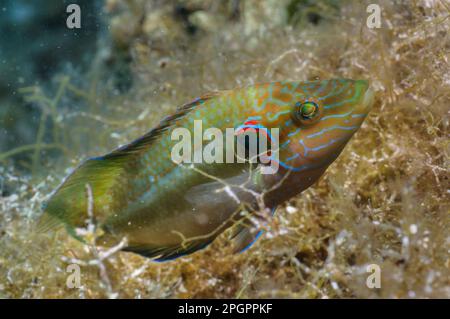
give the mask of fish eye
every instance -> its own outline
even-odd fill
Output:
[[[305,100],[307,101],[300,102],[300,101],[295,104],[294,113],[294,119],[303,124],[309,124],[314,122],[319,118],[320,112],[319,104],[314,101],[310,100]]]

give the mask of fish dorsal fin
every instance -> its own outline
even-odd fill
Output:
[[[190,102],[182,105],[177,108],[177,111],[186,110],[190,110],[201,104],[202,104],[206,101],[218,96],[219,96],[228,91],[224,90],[222,91],[214,91],[206,93]]]
[[[121,147],[102,157],[102,159],[107,159],[120,158],[126,156],[126,157],[135,154],[139,154],[143,150],[144,150],[165,131],[172,127],[176,120],[178,120],[189,114],[191,110],[211,99],[220,95],[226,91],[216,91],[207,93],[196,99],[177,108],[175,113],[166,117],[155,127],[139,138],[128,144]]]

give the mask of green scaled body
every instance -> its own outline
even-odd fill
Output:
[[[88,160],[80,165],[60,186],[45,205],[46,216],[41,223],[42,227],[53,226],[55,220],[62,222],[72,234],[75,228],[86,226],[88,204],[86,190],[86,184],[92,189],[94,214],[96,223],[104,232],[98,243],[105,245],[114,245],[126,236],[128,245],[125,249],[158,260],[168,260],[196,251],[206,246],[226,229],[238,223],[234,234],[235,250],[240,251],[249,246],[260,233],[260,229],[254,229],[242,215],[241,211],[257,211],[260,206],[254,194],[265,192],[264,206],[271,209],[303,191],[316,181],[336,158],[351,137],[361,125],[373,102],[373,95],[366,82],[343,79],[333,79],[313,82],[277,82],[208,94],[179,108],[176,113],[166,118],[155,128],[137,140],[106,155]],[[172,161],[171,151],[178,141],[172,139],[172,131],[177,128],[187,128],[194,137],[194,120],[201,120],[203,132],[209,128],[216,128],[222,131],[224,137],[226,128],[237,128],[249,123],[259,128],[279,128],[279,141],[278,158],[279,170],[274,174],[261,174],[262,164],[250,165],[246,163],[214,163],[178,164]]]

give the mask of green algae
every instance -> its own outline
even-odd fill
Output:
[[[111,16],[112,55],[119,49],[131,57],[129,68],[133,82],[128,91],[116,93],[113,84],[90,73],[88,83],[82,86],[70,74],[59,78],[53,91],[44,93],[38,87],[22,90],[24,95],[39,106],[47,122],[40,130],[50,130],[51,139],[46,142],[36,133],[36,144],[21,146],[0,154],[0,188],[0,298],[90,298],[109,297],[132,298],[396,298],[450,297],[449,264],[449,126],[450,79],[449,74],[450,25],[449,6],[444,2],[379,2],[383,9],[382,29],[369,29],[365,26],[367,2],[347,1],[339,9],[339,17],[317,25],[290,25],[283,2],[241,1],[238,20],[232,5],[213,5],[212,1],[187,1],[190,13],[182,20],[172,13],[172,5],[140,1],[106,1],[105,8]],[[207,91],[267,81],[317,79],[336,77],[363,78],[370,80],[376,93],[376,104],[363,126],[336,161],[318,183],[280,208],[261,239],[249,250],[239,255],[231,255],[226,233],[205,250],[167,263],[155,263],[133,254],[113,251],[103,257],[104,250],[75,241],[63,231],[41,235],[34,230],[42,202],[72,167],[87,157],[99,155],[144,133],[176,107]],[[78,262],[81,269],[81,288],[67,288],[67,265]],[[369,289],[366,284],[369,264],[378,264],[381,270],[381,289]],[[17,169],[13,156],[18,153],[29,154],[29,174]],[[195,25],[197,33],[187,32],[186,21]],[[54,148],[63,152],[45,152]],[[274,17],[274,6],[280,16]]]

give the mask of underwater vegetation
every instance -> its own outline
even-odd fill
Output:
[[[63,69],[48,82],[23,86],[18,92],[39,116],[33,143],[12,145],[0,151],[0,297],[9,298],[342,298],[399,298],[450,297],[450,245],[449,122],[450,88],[450,5],[445,1],[377,1],[382,9],[381,29],[366,27],[368,1],[179,1],[130,1],[108,0],[103,3],[107,31],[92,58],[92,65],[86,74]],[[65,176],[87,158],[101,155],[142,135],[182,104],[206,92],[275,81],[305,81],[332,78],[368,79],[375,93],[375,104],[363,124],[338,158],[315,184],[280,207],[274,217],[263,224],[264,233],[251,248],[240,254],[231,254],[230,232],[223,233],[207,249],[172,261],[157,263],[132,253],[120,251],[123,242],[109,249],[97,245],[97,231],[92,223],[85,230],[85,244],[75,240],[65,231],[38,233],[35,227],[42,213],[41,205]],[[381,288],[371,289],[366,285],[367,266],[374,264],[381,268]],[[69,267],[75,264],[80,267],[80,287],[68,286]],[[95,209],[87,205],[87,213],[95,220]]]
[[[86,160],[67,177],[43,206],[45,214],[40,218],[39,229],[46,232],[64,224],[69,233],[82,241],[82,234],[77,234],[77,230],[85,228],[88,220],[95,217],[95,227],[103,232],[97,239],[98,245],[111,246],[122,241],[123,250],[134,252],[159,261],[166,261],[190,254],[206,247],[227,228],[236,227],[232,238],[238,252],[248,249],[263,233],[258,224],[271,218],[278,206],[311,186],[337,157],[365,119],[373,104],[373,92],[365,80],[334,79],[330,80],[303,82],[275,82],[207,94],[184,105],[143,136],[107,154]],[[201,143],[209,133],[215,135]],[[227,130],[233,129],[231,137]],[[226,134],[225,142],[222,132]]]

